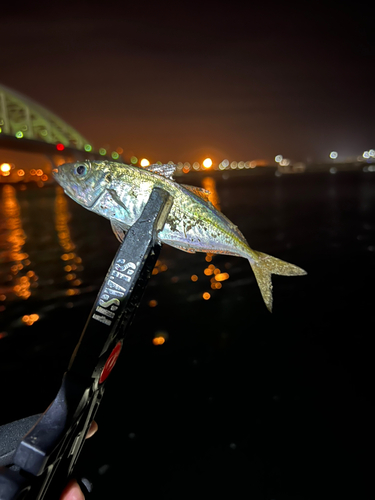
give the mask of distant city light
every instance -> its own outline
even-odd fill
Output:
[[[275,157],[275,161],[276,163],[280,163],[283,159],[283,156],[279,154],[280,155],[276,155]]]
[[[89,144],[85,144],[84,148],[86,152],[88,152],[92,151],[92,146]]]
[[[375,158],[375,151],[374,149],[370,149],[369,152],[370,157]]]
[[[105,148],[100,148],[99,150],[99,154],[103,156],[105,156],[107,152]]]
[[[206,158],[203,162],[203,166],[207,169],[211,167],[213,162],[212,161],[210,158]]]
[[[367,159],[371,157],[370,156],[369,151],[365,151],[362,156],[364,156],[362,157]]]
[[[144,158],[142,160],[141,158],[140,164],[142,167],[146,167],[150,165],[150,163],[148,159]]]
[[[9,175],[11,167],[9,164],[10,163],[2,163],[0,167],[1,172],[6,175]]]
[[[285,158],[284,158],[279,162],[281,166],[289,166],[290,164],[290,160]]]
[[[329,155],[330,158],[332,159],[336,159],[338,157],[338,153],[336,151],[332,151]]]
[[[65,146],[61,143],[57,143],[56,145],[56,149],[59,151],[63,151],[65,148]]]

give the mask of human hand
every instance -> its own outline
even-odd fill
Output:
[[[85,500],[84,495],[80,487],[75,479],[71,479],[68,483],[64,489],[60,497],[60,500]],[[91,436],[95,434],[98,429],[97,423],[94,420],[91,424],[86,436],[86,439],[90,438]]]

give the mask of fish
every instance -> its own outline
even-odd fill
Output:
[[[157,235],[158,241],[189,253],[202,252],[216,254],[224,254],[246,258],[251,266],[267,309],[272,313],[273,299],[271,275],[296,276],[308,274],[302,268],[251,248],[241,231],[222,213],[213,206],[209,200],[210,192],[198,187],[177,183],[173,177],[177,165],[169,164],[153,164],[144,168],[106,160],[100,161],[85,160],[73,163],[65,163],[53,169],[53,176],[68,196],[85,208],[110,220],[114,233],[121,242],[127,231],[139,218],[154,187],[159,187],[170,193],[173,202],[163,228]]]

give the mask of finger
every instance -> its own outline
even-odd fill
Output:
[[[70,481],[64,489],[60,497],[60,500],[85,500],[85,498],[76,480],[74,480],[74,479]]]
[[[97,432],[98,428],[98,424],[94,421],[93,420],[90,426],[86,435],[86,439],[90,438],[92,436]]]

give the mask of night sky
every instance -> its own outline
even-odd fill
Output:
[[[125,155],[145,156],[154,161],[200,161],[208,154],[218,161],[225,158],[244,161],[260,158],[272,158],[277,154],[300,161],[328,159],[330,150],[338,150],[340,158],[355,156],[375,146],[374,60],[375,52],[374,21],[370,10],[359,3],[303,3],[296,9],[296,4],[261,2],[187,2],[122,2],[109,1],[83,3],[55,2],[12,3],[1,7],[1,60],[0,83],[16,90],[45,106],[65,120],[93,143],[95,147],[124,148]]]

